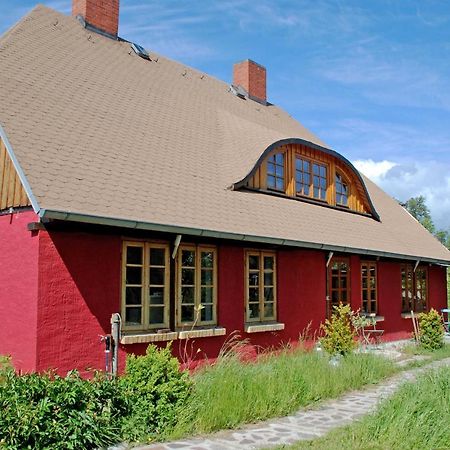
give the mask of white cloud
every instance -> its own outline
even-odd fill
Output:
[[[450,229],[450,166],[437,161],[410,161],[396,162],[387,160],[375,161],[371,159],[354,161],[354,165],[363,173],[376,183],[391,196],[400,200],[404,201],[412,197],[423,195],[430,210],[433,219],[437,228]]]
[[[375,161],[371,159],[365,160],[358,160],[354,161],[354,164],[357,169],[369,178],[375,182],[379,183],[393,167],[397,165],[397,164],[391,161],[386,160],[380,161]]]

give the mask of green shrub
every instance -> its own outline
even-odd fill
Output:
[[[440,314],[433,308],[427,313],[422,313],[418,315],[419,327],[419,339],[421,347],[428,350],[435,350],[443,347],[444,343],[444,337],[445,331]]]
[[[345,355],[351,352],[357,345],[355,340],[356,334],[352,324],[353,313],[349,305],[340,304],[339,306],[335,306],[331,319],[326,319],[325,323],[320,326],[325,335],[319,340],[324,350],[331,355]]]
[[[147,440],[156,434],[163,436],[169,432],[176,423],[180,411],[191,391],[191,382],[187,372],[181,372],[178,360],[171,355],[170,346],[161,350],[150,344],[145,355],[141,356],[128,355],[125,374],[119,381],[122,393],[128,404],[128,414],[123,421],[123,436],[130,441],[143,441]]]
[[[50,373],[42,375],[32,374],[19,376],[7,366],[0,371],[0,442],[0,448],[18,449],[94,449],[118,442],[120,435],[120,419],[124,411],[124,405],[120,397],[116,382],[108,380],[97,374],[92,381],[84,380],[75,372],[70,372],[65,379]]]

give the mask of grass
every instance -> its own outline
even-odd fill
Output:
[[[402,351],[405,355],[414,356],[423,356],[427,358],[409,363],[406,367],[406,369],[422,366],[428,364],[433,361],[448,358],[450,357],[450,344],[446,344],[441,348],[433,351],[424,349],[414,344],[403,347]]]
[[[172,438],[234,428],[244,423],[248,423],[288,414],[297,409],[325,399],[334,398],[349,390],[360,388],[365,385],[377,382],[399,370],[393,364],[384,358],[368,354],[354,354],[343,358],[339,366],[330,365],[328,357],[320,353],[297,350],[285,350],[280,353],[263,355],[256,363],[243,363],[236,357],[225,357],[219,360],[217,364],[204,368],[193,376],[194,388],[192,395],[185,408],[183,416],[173,432]]]
[[[302,442],[290,447],[280,447],[294,450],[307,449],[323,450],[332,448],[337,450],[342,449],[367,450],[408,449],[446,449],[450,448],[449,426],[450,422],[450,366],[423,374],[415,383],[408,383],[402,386],[393,397],[383,402],[377,412],[348,427],[339,429],[318,440]]]

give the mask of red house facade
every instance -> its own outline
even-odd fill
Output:
[[[409,313],[446,307],[446,266],[450,261],[450,253],[397,203],[356,170],[346,158],[331,149],[282,110],[267,102],[265,69],[252,61],[237,63],[231,86],[117,37],[119,1],[99,2],[74,0],[72,18],[39,5],[0,39],[0,278],[0,354],[10,354],[17,369],[27,371],[104,369],[104,348],[99,338],[111,332],[111,315],[121,314],[120,367],[126,353],[143,353],[148,344],[171,345],[179,358],[215,358],[229,335],[235,332],[259,348],[294,343],[308,326],[316,331],[336,304],[347,303],[379,320],[386,340],[409,337],[412,330]]]

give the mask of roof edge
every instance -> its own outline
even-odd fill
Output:
[[[40,212],[40,207],[37,200],[32,191],[29,183],[25,174],[20,165],[11,145],[11,144],[1,123],[0,124],[0,138],[4,144],[7,152],[11,160],[19,178],[26,193],[36,214]]]
[[[408,255],[365,249],[348,247],[318,243],[262,236],[242,234],[230,232],[225,232],[166,224],[162,224],[125,219],[62,211],[43,209],[38,212],[41,219],[50,219],[101,225],[119,227],[142,230],[182,234],[232,240],[245,242],[262,243],[272,245],[278,245],[339,252],[399,259],[403,259],[450,266],[450,259],[446,260],[426,257],[420,257],[416,255]]]
[[[361,183],[368,200],[371,214],[374,219],[381,222],[381,218],[375,208],[368,191],[366,185],[359,172],[349,160],[336,151],[311,142],[301,138],[286,138],[277,141],[268,146],[262,153],[249,173],[242,179],[231,186],[232,189],[238,189],[244,186],[247,181],[253,176],[258,168],[262,163],[268,153],[280,146],[291,144],[303,144],[325,153],[338,159],[348,166]]]

